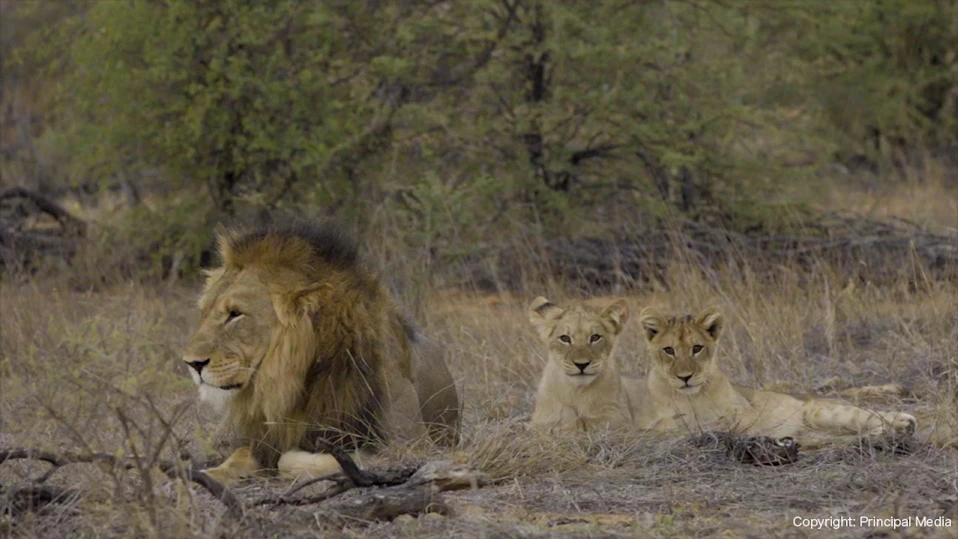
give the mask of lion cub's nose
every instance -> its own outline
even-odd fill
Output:
[[[589,366],[591,362],[589,361],[583,363],[575,362],[574,361],[574,365],[580,370],[580,373],[584,373],[585,369]]]
[[[204,360],[186,362],[189,366],[196,370],[197,373],[200,374],[204,366],[208,365],[210,362],[209,358]]]
[[[693,375],[681,376],[683,375],[677,375],[677,379],[678,378],[683,381],[687,386],[690,379],[691,379]]]

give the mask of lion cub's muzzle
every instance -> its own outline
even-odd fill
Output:
[[[701,390],[702,386],[701,381],[695,378],[695,374],[689,374],[687,375],[675,375],[675,379],[672,384],[675,389],[682,394],[691,395],[697,393]]]
[[[564,370],[565,374],[579,383],[587,383],[593,380],[601,369],[599,364],[589,359],[581,358],[575,361],[570,361],[566,366]]]

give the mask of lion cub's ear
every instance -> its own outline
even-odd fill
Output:
[[[694,319],[694,323],[703,330],[715,340],[718,340],[724,326],[724,316],[718,308],[712,307],[700,312]]]
[[[559,317],[565,311],[544,297],[540,296],[533,300],[530,304],[528,310],[528,315],[530,322],[534,325],[541,335],[546,336],[549,331],[550,323]]]
[[[644,333],[647,341],[651,342],[653,338],[661,332],[666,326],[666,317],[652,307],[645,307],[640,313],[639,322],[642,327]]]
[[[622,330],[629,317],[630,312],[627,301],[620,299],[607,306],[602,312],[601,316],[612,325],[614,334],[618,335]]]
[[[548,299],[540,295],[530,303],[528,310],[529,319],[535,325],[554,320],[565,311],[559,307]]]

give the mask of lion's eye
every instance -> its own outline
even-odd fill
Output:
[[[664,349],[663,347],[663,352],[670,356],[674,356],[675,352],[673,348],[671,347],[665,347]]]
[[[560,341],[567,344],[571,344],[571,338],[567,335],[561,335],[559,338]]]
[[[599,342],[602,338],[602,336],[598,334],[593,334],[590,338],[590,343],[595,343]]]
[[[694,345],[692,349],[693,354],[697,354],[702,351],[703,347],[702,345]]]
[[[230,310],[228,314],[228,317],[226,321],[227,323],[243,315],[244,314],[236,310]]]

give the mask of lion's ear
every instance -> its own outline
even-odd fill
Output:
[[[542,324],[556,319],[565,311],[559,307],[545,297],[539,296],[530,303],[528,310],[529,319],[532,324],[538,326]]]
[[[205,277],[202,294],[201,292],[198,302],[198,305],[201,310],[205,310],[208,305],[214,298],[210,298],[210,292],[214,285],[222,278],[226,271],[225,267],[218,268],[203,270]]]
[[[222,259],[224,267],[230,266],[234,264],[233,246],[237,238],[237,232],[230,229],[220,223],[215,226],[214,230],[218,251]]]
[[[311,285],[295,290],[274,295],[274,304],[277,315],[283,325],[288,325],[303,317],[309,316],[318,311],[322,301],[323,291],[331,287],[330,283],[320,283]]]
[[[651,342],[653,338],[661,332],[666,326],[666,317],[653,308],[647,307],[641,311],[639,318],[639,322],[642,328],[647,341]]]
[[[601,316],[612,325],[614,334],[619,334],[627,321],[629,317],[630,313],[628,305],[625,300],[620,299],[607,306],[603,311]]]
[[[718,308],[712,307],[700,312],[694,319],[694,323],[714,339],[718,340],[724,326],[724,316]]]

